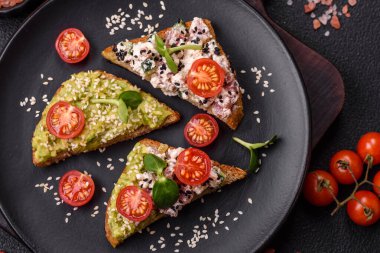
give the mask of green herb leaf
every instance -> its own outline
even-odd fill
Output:
[[[175,47],[172,47],[167,49],[169,53],[170,54],[171,54],[178,51],[183,50],[200,50],[202,49],[202,45],[194,44],[186,44],[188,45],[183,45]]]
[[[165,44],[161,38],[162,37],[159,37],[156,33],[155,35],[155,42],[158,50],[159,49],[165,49]]]
[[[249,166],[251,170],[255,170],[255,174],[258,170],[260,163],[259,165],[259,160],[257,152],[258,149],[274,144],[277,139],[278,139],[276,134],[271,139],[263,143],[251,143],[244,141],[239,138],[235,137],[232,139],[248,149],[250,152],[250,164]]]
[[[120,94],[119,99],[121,99],[127,107],[129,107],[132,109],[136,109],[142,101],[143,100],[141,95],[139,92],[135,91],[125,91]]]
[[[143,160],[144,168],[149,171],[155,172],[157,175],[161,175],[164,168],[165,169],[167,167],[167,163],[164,160],[157,156],[153,154],[146,154],[145,156],[144,154]]]
[[[170,207],[178,200],[179,194],[179,188],[176,182],[170,179],[164,177],[160,177],[155,183],[153,187],[152,193],[154,202],[156,207],[161,208],[166,208]]]
[[[121,120],[125,123],[127,123],[129,118],[129,113],[128,108],[122,99],[119,99],[118,111],[118,115]]]

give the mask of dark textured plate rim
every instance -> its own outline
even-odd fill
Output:
[[[272,228],[259,245],[252,245],[252,248],[256,248],[257,251],[263,250],[269,240],[282,226],[293,209],[301,191],[301,189],[308,165],[310,161],[311,145],[311,113],[309,101],[304,82],[294,57],[292,56],[284,42],[270,24],[266,21],[264,17],[260,14],[245,0],[235,0],[240,2],[248,8],[263,24],[271,34],[275,40],[279,43],[284,51],[286,56],[291,64],[293,65],[295,72],[295,76],[298,80],[302,94],[304,98],[303,101],[306,118],[306,144],[302,154],[304,163],[299,167],[302,168],[302,175],[296,183],[296,188],[291,199],[291,203],[287,209],[283,214],[279,222],[275,225]],[[0,64],[6,52],[16,37],[33,18],[39,14],[39,12],[55,0],[47,0],[32,12],[13,35],[4,48],[0,55]],[[0,199],[0,211],[10,226],[16,234],[29,249],[33,252],[35,252],[34,248],[28,240],[23,235],[20,229],[13,224],[12,220],[5,210]],[[29,0],[25,0],[26,3]],[[24,3],[19,5],[26,4]]]

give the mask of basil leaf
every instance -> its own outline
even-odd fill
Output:
[[[165,169],[167,167],[167,163],[164,160],[153,154],[145,154],[143,158],[144,168],[149,171],[155,172],[157,175],[161,175],[164,168]]]
[[[126,91],[122,93],[121,93],[119,97],[124,103],[126,107],[130,107],[132,109],[136,109],[138,106],[142,101],[143,100],[141,95],[139,92],[135,91]]]
[[[123,122],[126,123],[128,122],[129,117],[129,113],[128,109],[126,105],[121,98],[120,100],[119,98],[118,111],[118,115]]]
[[[156,207],[161,208],[166,208],[170,207],[178,200],[179,194],[179,188],[176,182],[170,179],[164,177],[160,177],[155,183],[153,187],[152,194],[154,203]]]

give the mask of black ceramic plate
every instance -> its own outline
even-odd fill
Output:
[[[147,1],[149,5],[145,8],[140,1],[135,1],[133,10],[128,10],[128,0],[49,1],[29,19],[11,41],[2,55],[0,63],[1,90],[0,97],[1,128],[0,189],[1,208],[12,226],[32,250],[40,252],[148,252],[151,246],[162,252],[172,252],[178,248],[182,252],[249,252],[259,249],[275,231],[286,217],[297,196],[307,163],[309,151],[310,131],[308,104],[302,82],[291,58],[279,38],[257,13],[242,1],[220,0],[191,0],[185,1],[165,0],[166,12],[161,9],[159,1]],[[133,38],[143,34],[135,25],[132,31],[117,31],[112,37],[106,27],[106,19],[119,9],[133,15],[140,9],[154,17],[150,24],[160,23],[160,28],[171,26],[179,17],[189,21],[195,16],[204,17],[212,20],[219,40],[230,57],[232,64],[237,71],[240,84],[245,89],[244,102],[245,116],[237,131],[232,131],[220,122],[221,129],[217,142],[205,149],[215,160],[245,168],[249,161],[248,151],[232,141],[232,136],[237,136],[249,141],[263,141],[275,134],[280,135],[280,141],[267,151],[259,173],[233,185],[224,188],[222,192],[213,194],[183,210],[177,219],[167,218],[152,225],[150,229],[156,231],[153,235],[145,231],[129,239],[117,249],[112,249],[104,237],[104,202],[108,200],[111,191],[123,168],[123,163],[117,160],[127,155],[137,140],[128,141],[110,147],[103,153],[96,151],[68,159],[60,164],[41,169],[34,167],[31,160],[31,138],[38,119],[35,112],[44,110],[43,94],[50,98],[63,81],[69,78],[70,74],[80,71],[102,69],[131,81],[180,112],[183,118],[179,123],[144,136],[175,146],[188,146],[182,135],[184,124],[199,110],[178,98],[166,97],[136,76],[104,60],[100,54],[102,49],[126,37]],[[53,195],[57,190],[56,178],[71,169],[87,170],[95,179],[97,190],[90,204],[76,211],[64,204],[57,206]],[[54,42],[59,32],[68,27],[76,27],[83,31],[91,43],[91,51],[88,58],[80,64],[70,65],[60,60],[54,49]],[[193,228],[201,225],[201,233],[207,233],[208,239],[201,239],[193,250],[186,243],[193,237]],[[34,105],[20,106],[20,101],[33,95],[38,102]],[[34,185],[45,182],[55,187],[45,193]],[[256,65],[262,72],[260,82],[256,84],[256,75],[249,70]],[[95,206],[99,206],[99,214],[91,218]],[[212,226],[217,208],[219,216],[218,222]],[[55,78],[47,85],[42,84],[50,76]],[[160,237],[164,237],[165,248],[161,250]],[[269,88],[262,87],[265,80],[269,81]],[[115,169],[110,171],[106,164],[112,164]],[[178,246],[174,246],[179,239],[185,241]],[[160,13],[164,14],[163,19],[157,19]],[[199,216],[211,218],[204,221]],[[107,193],[102,192],[102,187],[106,187]],[[239,73],[243,68],[248,73]],[[254,200],[251,205],[248,198]]]

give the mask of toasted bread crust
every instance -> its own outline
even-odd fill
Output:
[[[135,138],[142,135],[146,134],[154,130],[156,130],[175,123],[180,120],[180,114],[169,107],[163,103],[160,103],[165,106],[171,113],[165,120],[159,128],[153,129],[148,126],[142,126],[132,133],[127,133],[123,135],[117,136],[113,139],[106,143],[102,144],[95,148],[89,150],[87,151],[91,151],[96,150],[100,148],[104,148],[120,142]],[[58,153],[57,156],[44,162],[38,162],[35,157],[35,150],[32,150],[32,156],[33,164],[38,167],[45,167],[58,162],[72,156],[79,154],[83,152],[77,152],[67,151]],[[124,80],[124,79],[115,76],[106,72],[98,70],[94,72],[100,72],[109,79]],[[56,92],[54,96],[60,92],[61,86]],[[140,91],[144,93],[146,92]],[[34,139],[34,134],[33,137]]]
[[[222,182],[221,187],[242,179],[246,177],[247,174],[246,171],[241,169],[237,167],[221,164],[213,160],[212,163],[219,167],[225,175],[225,180]],[[105,219],[105,226],[106,238],[114,248],[121,243],[123,242],[112,236],[111,230],[108,221],[108,210],[110,202],[108,202]],[[149,139],[142,139],[139,143],[157,150],[162,143]],[[213,192],[218,189],[208,189],[203,192],[199,195],[197,195],[193,198],[192,202],[202,197],[203,196]],[[158,214],[155,218],[150,221],[146,226],[148,226],[158,220],[166,216],[165,214]],[[122,173],[126,173],[126,168],[125,168]]]
[[[221,120],[227,124],[231,129],[235,130],[238,126],[244,115],[242,98],[242,94],[240,91],[238,99],[234,106],[233,106],[231,115],[227,118],[223,118],[217,117]],[[112,50],[112,46],[105,48],[102,53],[103,57],[115,64],[120,66],[138,75],[138,73],[134,71],[130,65],[122,61],[118,61],[116,55]],[[216,39],[216,36],[210,20],[206,19],[202,19],[208,27],[213,38]],[[133,43],[144,42],[148,40],[148,35],[143,37],[130,40]],[[170,27],[157,32],[160,37],[164,37],[165,33],[172,27]],[[221,54],[226,55],[223,49],[219,43],[217,43],[220,50]],[[197,104],[190,101],[189,102],[200,109],[205,110]],[[191,20],[185,23],[185,24],[188,29],[191,25]],[[206,111],[210,114],[214,115],[210,108]],[[146,80],[149,81],[149,77],[147,77]],[[235,77],[236,79],[236,73],[234,73]]]

